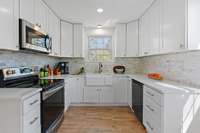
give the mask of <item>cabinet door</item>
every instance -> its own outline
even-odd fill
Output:
[[[49,10],[49,18],[48,16],[49,20],[48,18],[49,22],[49,27],[48,25],[49,29],[49,35],[52,39],[52,51],[51,55],[56,56],[60,56],[60,21],[57,17],[53,12]]]
[[[191,50],[200,49],[200,39],[199,34],[200,36],[200,13],[199,15],[200,9],[200,1],[198,0],[189,0],[188,3],[188,48]]]
[[[103,103],[108,104],[106,103],[110,104],[108,103],[114,103],[114,95],[113,88],[111,87],[103,87],[101,88],[100,97],[100,103]]]
[[[84,103],[99,103],[100,99],[98,98],[101,96],[99,96],[101,89],[100,89],[96,87],[85,87],[84,90]]]
[[[42,0],[36,0],[35,3],[35,19],[36,25],[40,27],[42,31],[46,32],[47,34],[48,32],[48,20],[47,22],[48,18],[48,12],[49,14],[47,6],[45,4]]]
[[[74,57],[83,57],[83,25],[81,24],[74,24],[73,30],[74,28],[73,34],[74,32],[73,36],[74,48]]]
[[[70,86],[71,88],[70,84],[70,80],[69,79],[65,79],[65,112],[69,107],[71,102],[70,99]]]
[[[171,52],[180,50],[185,48],[185,20],[186,16],[185,9],[186,4],[185,0],[162,0],[163,16],[162,32],[163,36],[163,45],[161,51],[164,52]]]
[[[149,18],[150,20],[149,16],[148,11],[145,15],[140,18],[139,25],[139,33],[140,37],[139,39],[140,43],[139,41],[140,47],[140,56],[146,56],[150,54],[150,50],[149,39],[149,35],[151,34],[149,28],[150,30],[149,23]]]
[[[18,22],[19,16],[19,0],[1,0],[0,3],[0,19],[1,17],[0,26],[0,49],[14,50],[18,50],[19,45],[18,41],[19,37],[19,32],[18,34],[19,28],[18,30],[19,26]]]
[[[127,85],[128,90],[127,92],[128,94],[127,93],[128,99],[128,103],[131,109],[132,107],[132,79],[128,79],[128,87]]]
[[[83,79],[81,78],[71,78],[70,83],[70,99],[71,103],[82,103],[83,101]]]
[[[148,45],[150,46],[150,50],[149,52],[151,53],[148,53],[152,55],[154,54],[158,54],[160,50],[161,38],[161,0],[156,0],[153,4],[151,8],[150,8],[148,12],[149,15],[148,19],[149,18],[148,22],[149,32],[149,37],[148,41],[149,39]]]
[[[64,57],[73,57],[73,25],[70,23],[65,22],[61,21],[61,56]]]
[[[20,0],[20,18],[24,19],[28,21],[33,24],[35,24],[35,0]]]
[[[115,36],[116,40],[115,45],[115,57],[126,57],[126,24],[117,24],[115,32]]]
[[[114,77],[113,83],[114,95],[114,102],[118,104],[127,104],[127,78],[123,77]]]
[[[135,22],[128,23],[127,26],[127,41],[126,56],[129,57],[137,57],[139,53],[138,54],[139,50],[139,28],[138,21],[133,21]]]

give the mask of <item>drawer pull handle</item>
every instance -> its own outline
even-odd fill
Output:
[[[147,108],[153,112],[156,111],[152,108],[150,107],[152,106],[146,105]]]
[[[36,100],[32,102],[29,104],[31,106],[38,102],[40,100]]]
[[[146,123],[149,128],[153,131],[154,129],[150,124],[148,121]]]
[[[35,117],[30,123],[30,125],[34,124],[38,119],[38,117]]]
[[[150,93],[152,92],[147,91],[147,95],[148,94],[153,97],[154,97],[154,94]]]

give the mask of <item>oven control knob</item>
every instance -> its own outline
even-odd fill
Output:
[[[12,73],[12,71],[11,70],[7,70],[6,73],[6,75],[11,75]]]

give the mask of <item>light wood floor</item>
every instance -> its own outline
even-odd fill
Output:
[[[65,118],[63,122],[58,130],[58,133],[146,133],[146,132],[139,122],[137,120],[134,114],[130,111],[128,107],[71,107],[65,114]]]

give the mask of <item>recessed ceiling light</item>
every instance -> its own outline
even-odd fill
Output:
[[[101,14],[102,12],[103,14],[104,9],[100,8],[99,9],[98,7],[97,12]]]
[[[97,28],[102,28],[102,25],[98,25]]]

